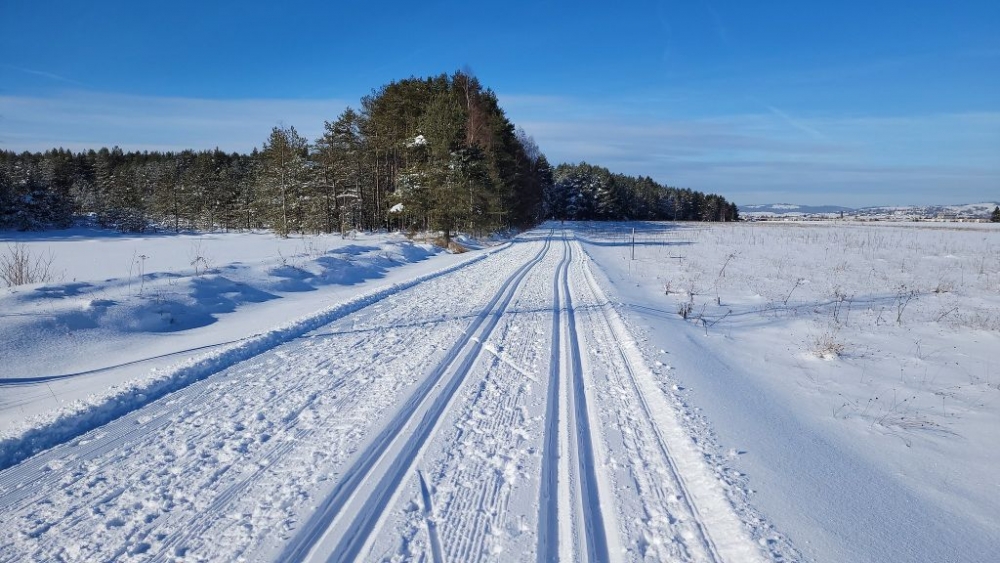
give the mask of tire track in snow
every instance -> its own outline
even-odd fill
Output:
[[[472,340],[485,341],[497,324],[529,271],[541,261],[551,246],[551,237],[546,237],[545,243],[535,256],[505,281],[499,290],[434,370],[406,401],[398,413],[355,460],[310,518],[286,546],[278,559],[296,561],[310,559],[333,561],[352,561],[359,556],[400,485],[404,480],[441,415],[447,409],[455,392],[480,353],[480,346]],[[340,515],[345,512],[352,515],[349,521]]]

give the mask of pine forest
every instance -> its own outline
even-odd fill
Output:
[[[75,153],[61,148],[39,153],[0,151],[0,228],[36,230],[69,226],[77,216],[92,216],[99,226],[123,231],[269,228],[280,234],[389,229],[442,231],[446,242],[456,231],[477,235],[532,226],[546,219],[579,220],[670,220],[731,221],[737,219],[736,206],[719,196],[664,186],[647,177],[629,177],[587,163],[550,165],[532,138],[508,120],[494,92],[482,86],[474,76],[461,72],[428,78],[410,78],[385,85],[325,124],[323,136],[311,142],[290,126],[275,126],[261,147],[248,155],[220,151],[126,152],[117,147]]]

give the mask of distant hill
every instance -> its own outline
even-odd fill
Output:
[[[740,216],[762,218],[774,217],[791,218],[824,218],[839,217],[861,219],[910,220],[924,219],[957,220],[986,219],[999,204],[996,201],[970,204],[915,206],[891,206],[856,208],[836,206],[808,206],[782,203],[776,204],[739,205]]]
[[[831,205],[819,206],[809,206],[781,203],[776,204],[769,204],[740,206],[739,210],[741,214],[754,213],[764,213],[776,215],[805,214],[825,214],[847,212],[855,211],[851,208]]]

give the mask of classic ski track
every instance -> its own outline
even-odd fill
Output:
[[[560,362],[560,368],[567,383],[570,401],[571,443],[575,464],[571,469],[571,476],[576,484],[572,491],[577,500],[572,504],[578,511],[575,520],[579,522],[576,533],[584,536],[583,541],[576,539],[583,549],[578,556],[581,560],[596,562],[609,561],[618,556],[610,546],[617,544],[617,538],[612,535],[617,533],[617,526],[607,526],[607,520],[614,520],[613,495],[607,488],[606,480],[599,474],[598,460],[594,450],[600,446],[595,443],[595,438],[599,440],[601,433],[592,426],[593,415],[587,389],[591,383],[585,371],[581,353],[573,291],[571,285],[569,271],[573,263],[574,246],[564,236],[563,240],[570,258],[569,265],[564,271],[561,281],[565,316],[566,349],[570,359],[567,375],[565,362]]]
[[[440,362],[405,402],[394,417],[371,442],[367,448],[355,457],[355,461],[309,519],[287,545],[278,558],[284,561],[312,560],[353,561],[360,555],[383,518],[385,509],[393,500],[443,413],[450,405],[457,389],[480,354],[480,342],[487,339],[503,315],[528,272],[542,260],[552,244],[549,235],[537,254],[506,279],[500,289]],[[359,504],[349,522],[342,523],[341,513],[347,505]],[[364,499],[359,499],[358,491],[361,483],[378,481]],[[326,554],[324,547],[328,541],[333,544]],[[395,449],[402,450],[387,457]],[[420,420],[415,420],[421,410]]]
[[[460,278],[469,304],[446,319],[433,313],[448,298],[436,293],[454,283],[447,279],[428,280],[429,300],[395,292],[365,306],[366,315],[347,314],[331,322],[328,334],[305,333],[298,343],[284,342],[183,389],[0,473],[0,561],[135,558],[158,561],[199,556],[202,545],[227,545],[218,557],[347,561],[373,556],[377,538],[392,538],[386,521],[402,513],[404,524],[422,524],[430,546],[419,556],[437,561],[495,559],[505,537],[523,560],[535,547],[537,561],[571,560],[608,561],[630,556],[620,548],[619,533],[637,557],[651,537],[659,547],[644,556],[684,561],[749,561],[756,546],[741,543],[737,520],[721,518],[711,474],[660,412],[665,402],[649,395],[658,391],[626,328],[595,280],[580,242],[543,233],[513,247],[510,258],[481,263],[486,271]],[[609,482],[607,449],[628,456],[629,484]],[[551,312],[551,349],[541,339],[525,343],[513,326],[548,326]],[[528,534],[536,511],[513,522],[510,507],[522,505],[537,498],[536,538]],[[480,435],[469,451],[486,456],[461,464],[463,435]],[[509,453],[522,442],[541,451],[537,462]],[[411,492],[424,511],[397,510]],[[550,361],[547,377],[535,378],[529,366]],[[547,393],[528,404],[530,381]],[[14,545],[3,540],[10,533],[34,540]],[[93,543],[82,552],[66,551],[68,544]],[[640,518],[623,503],[635,495]],[[413,339],[421,340],[415,359],[399,359],[412,354]],[[445,421],[455,420],[458,430],[444,434]],[[428,474],[426,458],[444,469]],[[551,306],[545,295],[551,278]],[[288,531],[298,517],[304,525]]]
[[[426,492],[411,477],[387,512],[386,520],[365,556],[373,560],[395,560],[434,555],[434,538],[428,531],[433,528],[440,540],[445,561],[490,561],[534,550],[535,511],[519,512],[537,500],[538,453],[541,443],[540,429],[544,424],[545,378],[539,377],[536,368],[547,360],[551,350],[547,328],[552,305],[548,284],[558,282],[558,267],[567,257],[565,252],[552,251],[527,276],[490,339],[481,342],[484,353],[456,395],[455,404],[439,422],[440,428],[429,441],[418,463],[418,472],[428,478],[427,484],[433,486],[433,513],[426,513],[414,507],[431,504],[422,499]]]
[[[669,558],[720,563],[726,560],[720,553],[705,519],[700,512],[684,476],[680,470],[649,404],[648,400],[638,381],[636,370],[622,343],[632,341],[631,335],[626,333],[623,324],[612,322],[613,307],[594,279],[587,263],[580,263],[578,277],[584,278],[585,284],[599,314],[590,314],[602,322],[592,323],[591,327],[604,333],[603,343],[613,343],[613,362],[623,370],[609,370],[609,375],[617,375],[616,382],[626,388],[638,403],[642,421],[637,424],[634,418],[624,421],[622,426],[631,430],[631,437],[638,443],[632,444],[633,452],[638,457],[629,464],[647,514],[652,515],[657,508],[674,508],[677,503],[667,502],[673,499],[679,502],[681,511],[686,514],[687,521],[675,522],[676,514],[669,516],[675,528],[674,540],[684,538],[684,551],[671,553]],[[654,475],[643,475],[643,469],[656,466],[656,456],[668,470],[670,483],[664,483],[659,472]],[[652,460],[641,439],[645,433],[651,433],[657,454]],[[634,403],[628,402],[616,411],[631,416],[634,410]],[[677,489],[671,492],[665,485],[672,485]],[[658,501],[659,507],[655,507],[653,501]]]
[[[581,272],[588,295],[597,305],[598,314],[588,315],[595,321],[590,324],[594,340],[593,348],[612,354],[608,371],[608,384],[610,392],[624,390],[634,398],[640,408],[641,420],[635,420],[633,410],[636,403],[617,397],[611,400],[622,404],[610,410],[617,414],[619,427],[628,428],[632,432],[623,433],[621,439],[630,458],[631,475],[645,512],[653,520],[652,515],[667,516],[671,523],[669,530],[674,539],[694,535],[696,546],[690,546],[686,540],[681,546],[674,542],[671,557],[683,560],[720,561],[715,547],[705,530],[697,511],[691,502],[689,494],[653,419],[647,402],[636,382],[634,371],[620,344],[623,337],[614,331],[608,318],[607,301],[600,298],[590,278]],[[647,468],[664,466],[670,471],[667,475],[652,475]],[[655,442],[655,453],[648,451],[649,441]],[[686,528],[693,528],[694,534],[684,534]],[[673,500],[677,499],[680,504],[679,508]]]
[[[25,486],[18,482],[21,471],[8,470],[0,473],[0,500],[5,520],[14,517],[14,512],[34,511],[32,495],[50,488],[69,490],[93,484],[92,496],[102,498],[101,506],[108,504],[124,492],[120,487],[105,486],[104,471],[118,460],[108,454],[114,448],[123,444],[136,451],[155,435],[173,424],[183,423],[212,409],[216,394],[237,383],[236,378],[214,377],[199,382],[181,398],[168,397],[156,402],[161,410],[141,409],[133,411],[111,424],[87,434],[73,444],[56,447],[73,450],[69,460],[55,458],[56,451],[49,450],[22,463],[16,468],[40,476],[38,480]],[[183,513],[176,528],[183,530],[178,534],[166,534],[152,555],[167,557],[174,555],[169,548],[175,545],[187,550],[186,542],[197,539],[198,533],[226,523],[219,519],[221,511],[234,501],[278,460],[312,431],[296,429],[290,436],[286,435],[296,419],[296,412],[285,412],[283,428],[268,428],[278,439],[256,453],[245,466],[259,465],[256,470],[243,470],[234,463],[223,463],[209,477],[207,482],[191,488],[192,495],[204,490],[216,495],[206,507],[196,513],[190,530],[184,531]],[[32,548],[36,557],[51,557],[59,542],[58,534],[45,535],[52,524],[42,523],[37,535],[45,537]],[[304,383],[300,381],[274,394],[256,409],[260,412],[282,412],[279,403],[298,391]],[[314,399],[324,392],[335,391],[357,371],[349,370],[328,381],[326,386],[313,390],[298,412],[311,407]],[[87,511],[79,506],[57,519],[61,530],[73,530],[88,519]],[[365,392],[364,385],[355,385],[352,392],[334,401],[350,407],[357,395]],[[141,467],[130,472],[123,482],[155,474],[155,469]],[[400,337],[387,354],[404,353],[410,343]],[[156,524],[170,524],[174,513],[168,512],[159,516]],[[146,532],[139,530],[129,535],[132,543],[146,539]],[[0,559],[21,560],[26,554],[0,554]],[[53,461],[58,461],[67,471],[47,470]],[[111,556],[122,555],[130,542],[126,540]],[[334,360],[328,359],[316,364],[315,371]],[[224,479],[230,481],[226,487],[211,487]],[[278,359],[269,362],[280,367],[281,357],[278,352]],[[145,415],[150,410],[158,415],[150,418]],[[212,434],[205,434],[206,439],[212,439]],[[226,372],[239,366],[231,366]]]
[[[542,450],[542,461],[539,494],[538,535],[536,555],[539,563],[557,561],[559,554],[559,479],[560,457],[559,441],[560,401],[560,381],[562,377],[562,357],[563,349],[561,345],[562,319],[562,300],[560,296],[560,282],[567,277],[567,272],[570,262],[569,246],[564,243],[564,252],[553,279],[552,330],[552,341],[549,374],[546,397],[545,426]]]

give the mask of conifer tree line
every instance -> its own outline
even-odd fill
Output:
[[[669,220],[692,221],[735,221],[739,218],[737,205],[718,195],[703,193],[689,189],[664,186],[647,177],[634,177],[613,173],[605,168],[584,163],[576,164],[560,164],[554,171],[554,185],[545,193],[545,206],[550,216],[570,220]]]
[[[160,229],[272,229],[281,235],[389,228],[441,230],[447,239],[457,231],[480,234],[535,225],[544,219],[599,219],[735,220],[735,207],[720,197],[661,186],[648,178],[631,178],[586,164],[558,166],[554,171],[532,138],[509,122],[494,93],[465,72],[426,78],[412,78],[390,83],[362,98],[359,109],[347,108],[335,120],[325,122],[323,136],[311,142],[290,126],[275,127],[260,148],[247,155],[220,151],[126,152],[117,147],[74,153],[60,148],[41,153],[0,151],[0,228],[31,230],[69,226],[76,215],[91,214],[100,226],[138,233],[154,226]]]

